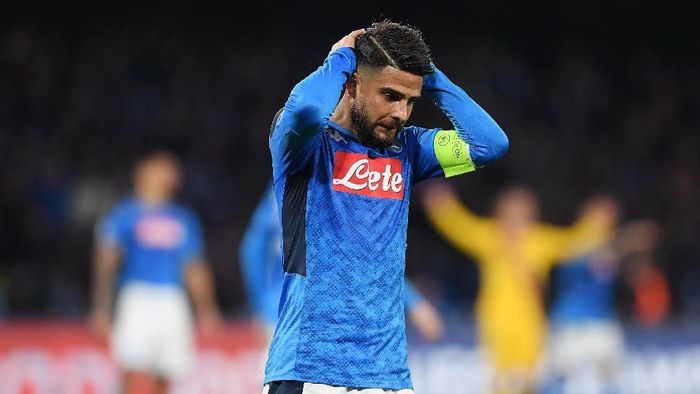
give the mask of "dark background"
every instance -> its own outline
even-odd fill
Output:
[[[461,86],[498,121],[510,138],[511,148],[502,160],[474,174],[452,180],[465,204],[486,215],[498,190],[511,183],[529,184],[541,199],[544,220],[560,224],[571,223],[582,200],[596,192],[612,193],[624,203],[626,219],[650,217],[659,221],[665,233],[657,261],[671,283],[675,318],[700,315],[700,214],[696,208],[700,197],[700,83],[697,24],[689,2],[629,2],[585,1],[541,3],[482,2],[475,4],[384,4],[257,1],[253,4],[206,5],[111,3],[16,7],[0,15],[0,316],[80,318],[89,309],[91,235],[98,216],[129,192],[132,161],[152,148],[168,148],[183,158],[186,182],[179,198],[202,217],[221,306],[230,318],[247,312],[238,266],[237,247],[250,215],[271,174],[267,137],[270,121],[294,84],[322,63],[332,44],[350,31],[386,17],[422,28],[437,66]],[[476,267],[450,247],[426,224],[418,204],[414,204],[409,227],[408,274],[426,294],[446,311],[461,312],[470,305],[478,285]],[[409,122],[428,127],[450,125],[429,101],[422,101]],[[630,308],[623,296],[621,311]]]

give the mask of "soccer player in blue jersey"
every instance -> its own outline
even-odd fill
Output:
[[[263,338],[267,349],[277,322],[277,317],[282,286],[282,257],[280,249],[281,229],[277,215],[278,211],[272,187],[268,187],[266,191],[254,212],[240,245],[239,256],[244,283],[251,308],[257,321],[261,326]],[[434,308],[407,279],[404,300],[404,306],[409,320],[425,340],[434,341],[440,338],[443,333],[443,323],[438,313]]]
[[[277,315],[282,285],[283,274],[282,267],[282,256],[280,251],[281,227],[279,223],[277,207],[272,189],[269,186],[254,211],[239,247],[239,259],[243,281],[249,304],[257,321],[262,326],[264,341],[269,343],[277,321]]]
[[[274,190],[283,231],[282,243],[284,275],[278,324],[270,348],[265,380],[264,393],[412,393],[412,383],[408,367],[403,306],[406,235],[410,189],[416,182],[432,177],[453,176],[469,172],[500,157],[507,150],[508,140],[499,126],[482,108],[432,64],[428,48],[417,28],[385,21],[354,31],[335,44],[322,66],[296,85],[274,123],[269,143],[272,157]],[[450,120],[455,130],[429,129],[405,125],[418,98],[422,96],[432,99]]]
[[[156,376],[156,391],[162,393],[167,392],[171,380],[186,373],[194,361],[193,331],[186,289],[190,292],[204,334],[212,334],[222,321],[215,303],[211,274],[205,259],[201,230],[197,219],[191,212],[172,201],[179,184],[180,174],[177,158],[166,152],[156,152],[147,156],[137,164],[135,172],[135,195],[116,205],[101,221],[97,228],[94,264],[94,292],[92,318],[92,327],[101,338],[110,337],[111,350],[123,377],[122,393],[135,393],[140,389],[134,385],[136,372],[145,372]],[[112,313],[113,295],[117,292],[115,314]]]
[[[582,386],[582,379],[588,384],[583,387],[600,387],[594,392],[614,392],[613,384],[624,356],[624,342],[623,331],[618,321],[615,309],[615,289],[619,275],[628,280],[634,277],[635,272],[654,262],[653,256],[659,240],[659,226],[649,219],[641,219],[624,224],[618,228],[615,236],[604,245],[586,255],[559,266],[554,277],[557,293],[550,311],[551,334],[547,359],[547,383],[542,391],[549,393],[578,392]],[[620,207],[611,201],[610,206],[614,208],[615,225],[619,223]]]

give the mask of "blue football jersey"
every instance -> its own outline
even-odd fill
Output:
[[[463,174],[502,155],[507,147],[507,139],[493,119],[438,70],[424,78],[423,93],[432,98],[451,120],[456,130],[448,130],[405,127],[399,130],[395,144],[387,149],[368,148],[359,142],[353,133],[330,120],[348,78],[356,68],[355,52],[350,48],[340,48],[330,54],[322,66],[295,87],[274,124],[270,139],[275,193],[283,232],[282,245],[284,278],[278,322],[270,348],[265,381],[291,380],[359,388],[403,389],[412,387],[407,361],[404,307],[404,270],[410,189],[414,183],[427,178]]]
[[[183,267],[187,264],[203,257],[204,250],[200,226],[195,216],[184,208],[172,203],[155,206],[147,206],[136,198],[129,198],[120,203],[109,212],[100,222],[97,229],[98,242],[119,248],[122,254],[122,262],[118,281],[120,286],[132,282],[142,282],[158,285],[183,287]]]
[[[560,265],[557,269],[555,280],[558,293],[552,305],[550,316],[551,321],[555,325],[573,324],[590,321],[610,320],[615,318],[614,305],[614,293],[615,279],[617,274],[614,267],[604,267],[595,268],[589,261],[590,256]]]
[[[278,211],[273,189],[271,185],[266,191],[255,210],[242,240],[239,250],[239,256],[244,282],[250,305],[253,311],[265,326],[274,329],[277,320],[283,275],[282,257],[280,246],[282,231],[277,215]],[[404,307],[407,312],[423,301],[423,295],[406,279],[404,299]]]

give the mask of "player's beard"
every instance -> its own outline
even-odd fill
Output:
[[[389,128],[395,129],[394,134],[389,138],[380,138],[374,129],[379,125],[372,123],[369,119],[367,108],[360,100],[355,99],[351,105],[350,110],[352,128],[357,134],[358,140],[365,146],[376,149],[383,149],[395,145],[398,131],[403,126],[404,122],[391,124]]]

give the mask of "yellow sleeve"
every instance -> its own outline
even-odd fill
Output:
[[[484,234],[490,220],[481,218],[475,215],[462,205],[454,195],[442,194],[432,198],[425,202],[424,206],[427,217],[440,234],[457,248],[463,252],[471,254],[478,254],[486,245],[490,238]]]
[[[605,244],[612,236],[607,220],[595,215],[589,215],[581,218],[573,225],[566,227],[562,227],[547,225],[538,225],[538,231],[540,244],[546,257],[545,260],[553,264],[567,261],[585,254],[594,250]]]

